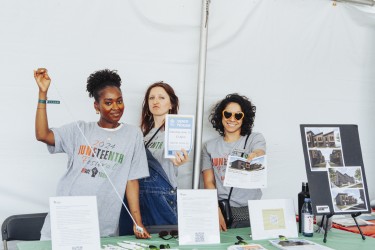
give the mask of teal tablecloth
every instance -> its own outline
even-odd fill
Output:
[[[241,236],[247,243],[257,243],[270,250],[278,248],[273,246],[266,240],[259,240],[255,241],[251,240],[249,228],[243,228],[239,229],[231,229],[226,232],[221,232],[220,239],[221,237],[221,244],[205,245],[199,245],[179,246],[176,239],[166,240],[161,239],[155,234],[153,234],[151,239],[141,240],[136,239],[132,236],[128,236],[104,238],[101,239],[101,245],[110,244],[115,244],[120,241],[124,240],[144,243],[147,244],[151,244],[159,247],[160,244],[168,244],[172,247],[182,250],[201,250],[205,249],[218,250],[226,250],[228,246],[232,245],[237,242],[236,235]],[[314,233],[313,237],[300,237],[337,250],[375,250],[375,238],[367,237],[366,240],[362,240],[361,235],[335,229],[331,229],[328,234],[327,239],[327,243],[323,243],[323,234]],[[19,250],[52,250],[51,241],[31,241],[27,242],[19,242],[17,246]]]

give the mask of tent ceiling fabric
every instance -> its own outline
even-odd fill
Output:
[[[331,1],[343,2],[347,2],[351,3],[360,4],[372,6],[374,6],[375,2],[374,0],[333,0]]]

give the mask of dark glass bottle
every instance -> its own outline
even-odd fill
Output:
[[[312,237],[313,235],[313,230],[314,216],[312,212],[312,207],[310,198],[305,198],[304,203],[301,210],[301,217],[302,225],[301,223],[302,228],[302,232],[303,236],[308,237]]]
[[[299,233],[303,232],[301,230],[302,227],[301,222],[302,222],[301,217],[301,211],[304,201],[305,198],[310,198],[308,183],[306,182],[302,182],[302,190],[299,194],[298,192],[298,208],[299,228]]]

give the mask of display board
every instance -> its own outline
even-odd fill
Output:
[[[306,171],[309,184],[309,190],[312,201],[313,209],[314,214],[353,214],[371,212],[365,172],[362,156],[358,130],[358,125],[316,125],[312,124],[308,125],[305,124],[300,126]]]

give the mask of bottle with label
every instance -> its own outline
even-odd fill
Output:
[[[304,203],[301,210],[302,230],[302,232],[303,236],[310,237],[314,236],[313,235],[313,229],[314,217],[312,212],[312,208],[311,199],[309,198],[305,198]]]
[[[299,221],[298,219],[299,227],[299,233],[303,233],[302,232],[301,228],[302,230],[301,221],[302,223],[301,216],[301,211],[303,203],[305,198],[310,198],[309,189],[308,183],[306,182],[302,182],[302,190],[299,194],[298,192],[298,215]]]

